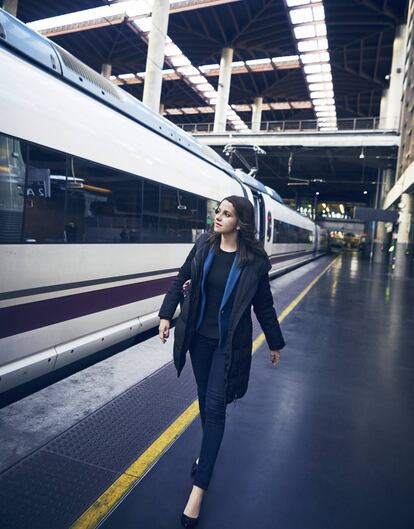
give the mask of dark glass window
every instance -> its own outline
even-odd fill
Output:
[[[139,242],[142,229],[142,178],[131,175],[84,160],[71,158],[67,186],[65,229],[67,242],[79,242],[90,243],[94,242],[107,243],[118,243]]]
[[[45,243],[154,243],[158,242],[185,243],[195,242],[200,234],[211,227],[217,202],[133,175],[43,147],[0,135],[0,243],[20,242]]]
[[[310,243],[312,240],[312,231],[301,228],[278,220],[274,220],[274,224],[273,243]]]
[[[146,243],[158,242],[159,207],[160,203],[160,184],[145,180],[144,180],[143,187],[143,223],[142,242]]]
[[[274,218],[273,225],[273,243],[275,243],[279,242],[278,237],[279,239],[279,231],[278,233],[279,227],[279,221],[275,219]]]
[[[66,155],[50,149],[30,144],[28,148],[28,154],[26,171],[27,175],[24,219],[23,241],[37,243],[60,243],[65,241],[65,233],[64,229],[65,219],[65,194],[67,169],[66,164]]]
[[[0,134],[0,243],[17,243],[21,242],[23,220],[24,198],[26,164],[24,159],[25,153],[25,147],[24,143],[10,137]]]
[[[206,229],[206,200],[190,193],[175,189],[161,186],[160,214],[159,233],[159,242],[177,242],[188,243],[195,242],[197,235]]]

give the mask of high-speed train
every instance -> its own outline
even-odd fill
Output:
[[[247,197],[256,207],[257,237],[262,240],[273,265],[271,275],[309,260],[326,251],[326,235],[308,219],[285,206],[277,193],[246,174],[238,173],[214,151],[197,143],[193,138],[82,63],[52,42],[42,37],[0,9],[0,228],[0,393],[126,340],[158,324],[157,313],[165,293],[198,236],[211,228],[215,208],[224,196],[235,194]]]

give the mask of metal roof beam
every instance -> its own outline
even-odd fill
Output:
[[[275,110],[284,110],[299,109],[312,108],[312,104],[311,101],[289,101],[285,102],[278,102],[262,103],[262,111]],[[164,109],[164,115],[170,116],[175,115],[204,114],[210,114],[215,112],[215,108],[212,106],[194,106],[192,107],[170,108]],[[238,112],[252,112],[252,104],[231,104],[232,109]]]
[[[262,72],[287,69],[296,69],[300,67],[298,56],[288,56],[286,57],[275,57],[272,59],[263,59],[263,61],[237,61],[233,63],[232,71],[232,75],[245,74],[249,73]],[[145,76],[145,72],[127,73],[116,76],[111,76],[111,80],[117,85],[134,84],[139,84],[143,83]],[[203,65],[198,68],[205,77],[219,77],[219,65]],[[163,79],[167,81],[176,80],[181,78],[179,74],[173,69],[164,70]]]

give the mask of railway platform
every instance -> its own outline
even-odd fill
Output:
[[[275,304],[286,342],[278,368],[271,364],[262,331],[255,319],[252,370],[248,392],[238,403],[227,406],[226,430],[210,487],[204,498],[198,526],[202,529],[252,528],[311,529],[408,529],[414,522],[412,497],[414,414],[412,337],[414,280],[393,277],[381,268],[361,259],[356,252],[324,256],[271,281]],[[0,525],[2,529],[126,528],[163,529],[180,528],[180,517],[191,489],[190,467],[200,447],[201,432],[196,391],[189,359],[179,380],[171,360],[173,333],[165,345],[154,337],[0,410]]]

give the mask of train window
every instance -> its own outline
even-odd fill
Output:
[[[0,243],[17,243],[21,241],[22,234],[26,164],[25,156],[26,152],[26,145],[18,140],[12,138],[5,135],[0,134]]]
[[[279,221],[275,219],[274,218],[273,225],[273,243],[279,242],[278,238],[279,236]]]
[[[60,243],[66,241],[65,228],[65,194],[67,174],[67,166],[66,155],[50,149],[30,144],[28,148],[28,154],[26,172],[25,207],[23,235],[23,242],[44,243]]]
[[[188,243],[195,242],[197,235],[205,229],[206,221],[206,200],[190,193],[164,186],[161,186],[160,218],[159,231],[159,242],[177,242]]]
[[[40,243],[150,243],[160,242],[187,243],[195,242],[200,233],[211,227],[217,202],[206,198],[114,169],[0,134],[0,243],[17,243],[21,242]]]
[[[313,241],[313,235],[312,231],[295,226],[278,220],[274,220],[274,229],[273,242],[276,243],[286,244],[287,243],[308,243]]]
[[[140,233],[142,229],[142,179],[86,160],[69,157],[69,172],[67,181],[65,223],[65,236],[67,242],[99,243],[117,243],[138,242]]]
[[[160,185],[157,183],[145,180],[143,184],[143,221],[142,242],[158,242],[158,228],[160,211],[159,213],[160,195]]]

